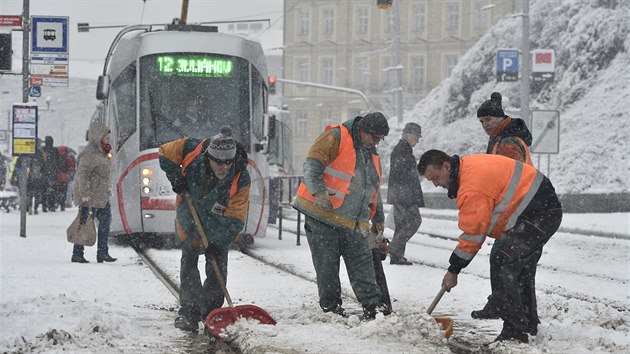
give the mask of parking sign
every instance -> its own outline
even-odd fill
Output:
[[[518,49],[499,49],[497,52],[497,81],[518,81],[519,59],[519,53]]]

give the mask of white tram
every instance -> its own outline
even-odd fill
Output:
[[[163,236],[174,233],[175,195],[168,180],[159,166],[158,145],[183,137],[208,138],[218,133],[220,126],[227,125],[232,127],[233,137],[248,148],[251,184],[248,220],[239,240],[247,242],[266,233],[268,208],[269,140],[276,135],[274,119],[267,114],[268,106],[267,69],[265,56],[259,42],[244,37],[216,32],[216,27],[193,25],[138,25],[127,27],[120,32],[112,44],[106,59],[103,72],[98,81],[97,98],[103,101],[95,116],[112,129],[113,162],[112,175],[112,215],[111,234],[116,235],[154,235]]]

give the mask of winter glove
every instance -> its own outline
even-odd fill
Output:
[[[175,184],[173,184],[172,189],[176,194],[183,195],[189,193],[186,178],[182,178]]]
[[[89,214],[89,207],[80,207],[80,220],[79,220],[81,225],[84,225],[87,221]]]
[[[320,208],[326,211],[332,211],[333,209],[332,203],[328,194],[328,190],[325,190],[318,192],[313,196],[317,199],[315,204]]]
[[[384,237],[379,247],[381,259],[383,261],[386,259],[388,251],[388,246],[390,242],[389,239],[385,238]]]
[[[213,241],[209,241],[208,247],[207,247],[205,252],[206,258],[211,258],[217,260],[221,257],[221,250],[218,245],[214,242]]]

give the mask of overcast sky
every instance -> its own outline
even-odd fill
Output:
[[[30,0],[30,14],[41,16],[68,16],[70,23],[69,43],[70,57],[70,76],[97,78],[98,72],[97,68],[104,58],[113,39],[120,29],[99,29],[84,33],[77,33],[77,22],[87,22],[91,25],[130,25],[142,23],[170,23],[174,17],[180,17],[182,0],[110,0]],[[252,19],[270,19],[271,29],[260,37],[263,48],[268,50],[282,45],[282,24],[283,0],[189,0],[188,23]],[[23,0],[0,0],[0,15],[21,15],[23,6]],[[14,71],[22,66],[16,59],[21,58],[21,32],[14,32]]]

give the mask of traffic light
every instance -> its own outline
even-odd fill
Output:
[[[390,9],[392,6],[392,1],[394,0],[377,0],[377,7],[380,9]]]
[[[12,67],[12,44],[11,33],[0,33],[0,71],[11,71]]]
[[[268,77],[269,90],[269,94],[274,95],[276,94],[276,76],[272,75]]]

